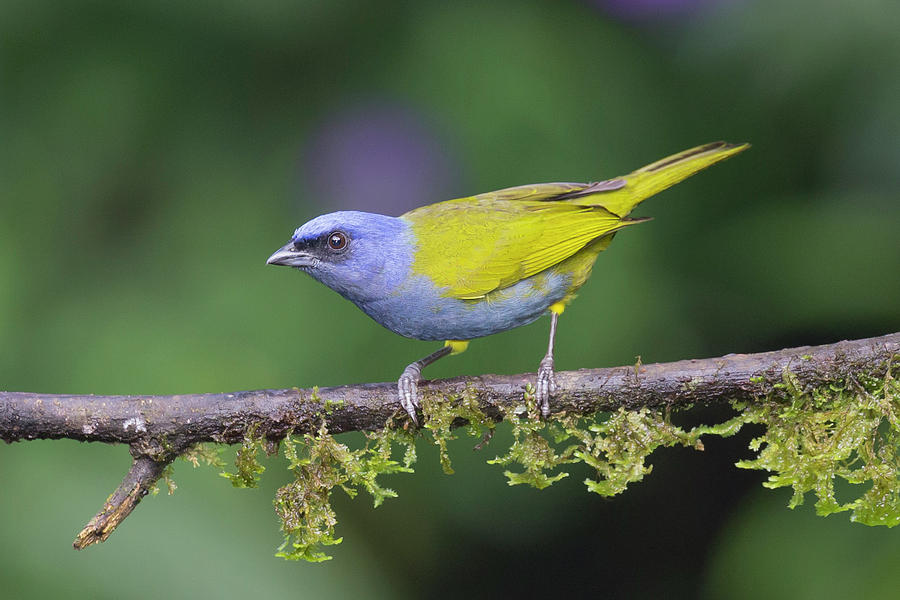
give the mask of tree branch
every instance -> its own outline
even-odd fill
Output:
[[[75,549],[82,549],[94,543],[105,541],[120,523],[128,516],[141,500],[150,490],[161,476],[168,463],[164,462],[158,462],[146,456],[141,456],[134,459],[133,463],[123,481],[107,500],[98,514],[93,517],[76,538],[73,544]]]
[[[135,460],[126,478],[74,542],[77,549],[106,539],[155,483],[169,463],[193,444],[203,442],[238,443],[252,425],[256,434],[277,441],[289,432],[316,433],[324,420],[331,433],[380,429],[400,411],[394,382],[311,389],[260,390],[218,394],[190,394],[167,396],[102,396],[0,392],[0,438],[8,442],[37,439],[68,439],[129,445]],[[558,388],[552,402],[552,411],[585,414],[614,409],[720,403],[733,399],[750,400],[773,391],[787,369],[793,373],[801,386],[815,387],[861,373],[883,376],[892,361],[900,360],[900,332],[873,338],[754,354],[730,354],[723,357],[556,373]],[[535,382],[533,374],[501,376],[462,377],[422,383],[419,394],[453,398],[465,395],[475,397],[486,415],[500,421],[504,411],[521,403],[526,384]]]

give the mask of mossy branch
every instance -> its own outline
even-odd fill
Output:
[[[292,434],[308,437],[311,443],[326,433],[381,430],[395,419],[405,428],[409,425],[396,403],[396,384],[386,383],[307,389],[266,390],[216,394],[191,394],[168,396],[122,396],[58,395],[0,391],[0,438],[8,442],[37,439],[74,439],[82,441],[128,444],[135,461],[124,481],[75,540],[76,549],[105,540],[163,474],[168,464],[200,442],[213,442],[229,444],[254,442],[273,452],[277,442]],[[592,437],[574,425],[573,419],[603,411],[685,407],[689,405],[742,401],[751,405],[785,388],[785,374],[790,374],[790,392],[796,396],[809,390],[862,377],[887,377],[900,359],[900,333],[873,338],[754,354],[732,354],[716,358],[557,373],[558,390],[553,399],[554,418],[565,426],[561,439],[576,438],[579,443],[558,456],[543,448],[550,466],[578,459],[591,463],[613,483],[618,466],[601,458],[610,454],[598,437]],[[463,400],[463,412],[428,415],[433,431],[449,432],[449,427],[466,423],[461,414],[483,421],[512,420],[522,445],[499,463],[516,461],[516,452],[528,454],[534,444],[543,445],[515,413],[528,395],[533,374],[505,376],[490,375],[432,381],[419,386],[427,409],[445,400]],[[340,464],[344,471],[334,481],[350,481],[376,491],[376,501],[388,494],[368,478],[367,468],[354,463],[364,455],[341,457],[345,447],[319,447],[315,465]],[[390,444],[364,456],[383,472],[403,470],[390,460]],[[621,415],[591,430],[602,436],[610,429],[644,417]],[[669,436],[680,443],[695,444],[702,431],[684,435],[673,431]],[[549,485],[555,478],[546,479],[542,472],[515,476]],[[294,457],[292,470],[307,468],[311,461]],[[622,482],[640,478],[630,474]],[[298,503],[292,496],[286,506]]]

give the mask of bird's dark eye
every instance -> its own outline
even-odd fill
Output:
[[[335,250],[341,250],[345,248],[348,240],[346,234],[340,231],[336,231],[331,233],[328,239],[328,245],[330,249]]]

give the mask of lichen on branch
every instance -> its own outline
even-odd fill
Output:
[[[891,367],[880,377],[862,374],[806,390],[789,370],[771,393],[752,402],[732,402],[736,414],[725,422],[685,429],[671,423],[672,408],[621,409],[589,415],[557,413],[548,420],[539,420],[533,389],[527,385],[520,404],[503,414],[514,440],[504,454],[486,462],[508,468],[504,472],[510,485],[526,484],[541,490],[568,476],[567,465],[582,462],[594,469],[597,477],[584,480],[587,490],[607,497],[617,495],[652,471],[646,460],[659,447],[683,446],[703,451],[702,436],[733,436],[746,424],[764,425],[765,431],[750,441],[757,458],[737,462],[738,467],[770,472],[765,488],[793,487],[790,508],[801,505],[807,492],[816,494],[816,513],[823,516],[841,511],[851,511],[851,520],[870,525],[895,526],[900,520],[900,365]],[[472,438],[483,437],[495,427],[470,397],[424,401],[424,429],[419,432],[389,427],[368,434],[364,447],[354,451],[334,439],[323,424],[317,434],[305,434],[299,441],[289,434],[282,445],[296,480],[278,490],[274,503],[286,537],[278,556],[317,562],[330,558],[322,547],[342,542],[334,533],[338,518],[329,500],[332,490],[338,486],[352,497],[363,488],[373,497],[375,506],[396,494],[377,480],[383,475],[413,471],[416,437],[421,435],[437,446],[444,473],[453,474],[447,442],[456,439],[454,425],[467,424],[463,430]],[[836,501],[835,484],[840,480],[856,486],[857,496],[844,502]],[[402,463],[394,459],[394,444],[405,447]],[[246,441],[239,451],[239,462],[244,448],[258,442]],[[244,465],[250,476],[262,470]]]
[[[815,494],[818,514],[848,511],[855,522],[892,526],[900,522],[900,391],[897,384],[900,361],[900,332],[874,338],[746,355],[732,354],[716,358],[558,373],[551,419],[538,420],[531,384],[535,375],[486,376],[421,382],[424,428],[416,431],[396,405],[396,384],[367,384],[335,387],[166,396],[55,395],[0,391],[0,440],[64,439],[127,444],[135,461],[126,478],[76,540],[77,549],[106,539],[161,477],[174,489],[168,474],[175,457],[218,464],[218,454],[203,443],[239,444],[235,472],[223,474],[239,487],[255,487],[264,470],[258,455],[284,451],[295,480],[279,490],[275,502],[286,539],[280,554],[290,559],[325,560],[322,547],[341,541],[335,534],[336,516],[329,501],[336,486],[352,496],[365,489],[377,505],[396,494],[381,482],[381,476],[410,471],[415,460],[415,441],[419,436],[438,446],[443,470],[452,473],[449,444],[461,427],[483,447],[490,440],[498,422],[507,420],[514,442],[487,462],[503,466],[509,483],[544,488],[566,477],[568,465],[584,461],[597,475],[584,481],[589,491],[613,496],[651,472],[646,460],[657,448],[679,445],[702,449],[703,435],[732,435],[747,423],[766,428],[750,445],[758,455],[737,465],[770,472],[766,487],[792,487],[791,507],[801,504],[809,492]],[[695,404],[730,403],[737,414],[725,422],[685,430],[673,424],[670,416]],[[332,435],[361,430],[368,437],[361,448],[351,449]]]
[[[868,525],[896,526],[900,521],[900,369],[899,362],[879,378],[864,374],[810,390],[804,390],[792,373],[786,371],[780,394],[773,394],[759,403],[736,403],[741,422],[764,425],[765,432],[751,441],[750,448],[757,452],[757,458],[738,462],[737,467],[764,470],[771,473],[764,485],[768,488],[792,487],[791,509],[804,503],[806,494],[811,492],[816,496],[815,511],[823,517],[841,511],[851,511],[851,520]],[[836,488],[842,481],[841,492],[850,499],[839,500]]]

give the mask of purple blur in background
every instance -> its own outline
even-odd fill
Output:
[[[592,4],[607,13],[615,17],[631,20],[653,19],[659,17],[673,16],[688,13],[705,7],[713,3],[713,0],[590,0]]]
[[[326,117],[313,134],[304,152],[302,167],[303,184],[312,199],[327,210],[359,210],[396,216],[418,206],[450,198],[451,183],[459,180],[457,164],[446,149],[448,143],[415,111],[396,105],[375,103],[354,106]]]

